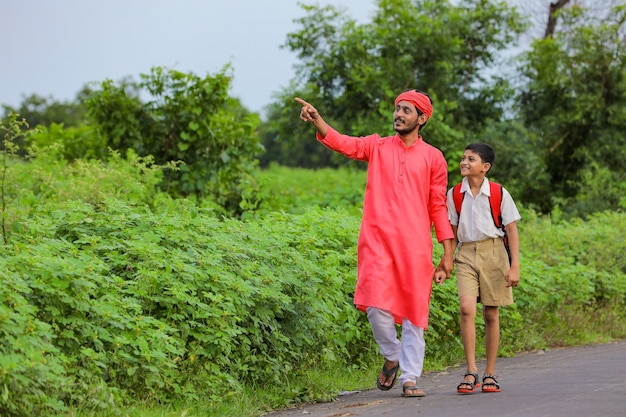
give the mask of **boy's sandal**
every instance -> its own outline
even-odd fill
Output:
[[[488,374],[484,374],[482,380],[482,391],[485,392],[499,392],[501,391],[500,386],[497,381],[497,376],[496,375]],[[492,380],[490,382],[486,382],[487,378],[488,379]]]
[[[425,392],[416,385],[403,385],[402,390],[403,390],[402,395],[404,397],[423,397],[426,395]],[[414,391],[412,392],[406,392],[408,391]]]
[[[457,387],[457,392],[464,394],[470,394],[476,392],[477,388],[481,385],[478,381],[478,374],[474,372],[469,372],[464,375],[464,381],[460,383]],[[472,376],[474,380],[471,382],[465,381],[465,377]]]
[[[386,386],[381,383],[380,378],[380,373],[377,377],[377,385],[378,389],[386,391],[392,389],[396,382],[399,369],[399,361],[392,369],[387,369],[384,363],[381,372],[385,378],[385,382],[389,380],[393,375],[393,379],[390,385]]]

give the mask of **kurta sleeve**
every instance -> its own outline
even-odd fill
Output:
[[[429,204],[429,212],[435,228],[436,235],[438,242],[448,239],[453,239],[454,237],[451,225],[448,217],[447,198],[448,174],[447,163],[442,154],[433,156],[434,160],[431,166],[431,182]]]
[[[364,137],[357,137],[341,134],[331,127],[330,126],[325,137],[323,139],[317,132],[316,136],[318,141],[331,150],[338,152],[351,159],[368,162],[370,158],[371,150],[371,140],[380,137],[376,135],[372,135]]]

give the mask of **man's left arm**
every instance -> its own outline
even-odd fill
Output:
[[[442,155],[432,164],[429,206],[429,212],[434,225],[438,242],[443,246],[444,253],[438,267],[444,270],[448,279],[450,277],[454,266],[453,262],[454,246],[454,234],[448,217],[447,196],[448,175],[447,168],[447,163]]]

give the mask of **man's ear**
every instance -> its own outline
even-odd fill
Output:
[[[490,164],[492,163],[486,162],[484,163],[483,164],[483,169],[485,173],[489,172],[489,169],[490,171],[492,165]]]

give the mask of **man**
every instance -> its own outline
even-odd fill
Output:
[[[425,351],[424,331],[427,327],[433,275],[431,228],[434,222],[437,239],[443,246],[444,253],[438,269],[446,273],[437,274],[436,280],[440,283],[449,276],[453,267],[453,232],[447,216],[446,193],[448,183],[447,162],[439,150],[424,142],[419,132],[432,115],[432,103],[429,96],[417,90],[408,90],[396,97],[393,117],[395,136],[382,137],[377,134],[357,138],[341,134],[328,125],[313,106],[300,98],[295,98],[302,106],[300,118],[313,124],[317,131],[317,139],[327,147],[350,158],[368,163],[368,174],[364,200],[363,215],[358,244],[358,277],[354,301],[357,308],[366,312],[381,354],[387,359],[377,379],[378,389],[389,390],[394,386],[399,371],[404,397],[420,397],[426,394],[417,385],[417,380],[421,375]],[[397,337],[395,324],[402,325],[401,342]]]

